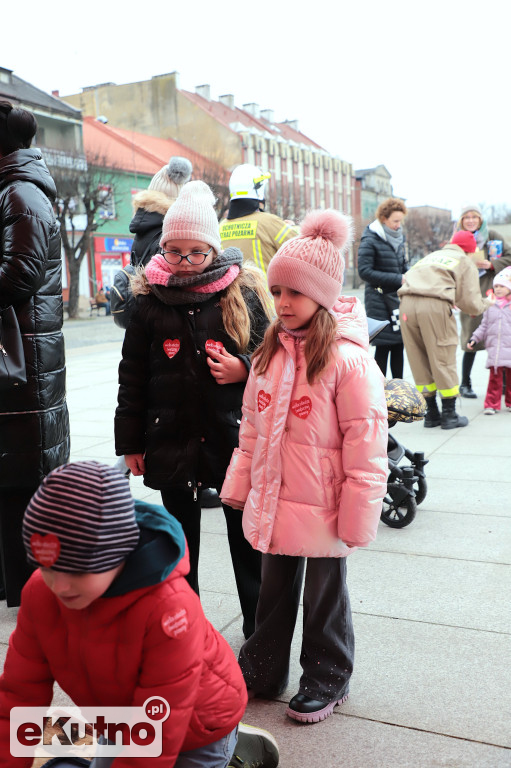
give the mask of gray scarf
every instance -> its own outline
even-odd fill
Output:
[[[215,293],[224,288],[239,274],[238,270],[229,281],[227,274],[232,266],[237,266],[241,269],[244,254],[237,248],[231,246],[217,256],[212,263],[202,273],[185,277],[178,277],[170,273],[166,286],[150,283],[151,290],[157,298],[167,305],[180,305],[202,303],[209,300]],[[212,290],[205,292],[197,292],[188,289],[211,285]],[[215,291],[215,283],[219,284]]]
[[[401,226],[398,230],[394,230],[383,224],[383,229],[386,235],[388,241],[397,253],[398,252],[404,240],[403,232]]]

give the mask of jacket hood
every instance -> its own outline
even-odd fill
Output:
[[[41,151],[35,147],[28,149],[20,149],[13,152],[0,159],[0,188],[17,181],[31,182],[41,189],[44,193],[52,202],[56,199],[57,191],[55,183],[42,157]]]
[[[102,597],[117,597],[138,589],[156,585],[168,578],[171,573],[182,576],[189,572],[189,561],[183,531],[180,523],[161,506],[135,500],[135,516],[140,528],[140,540],[135,549],[128,557],[122,571]]]
[[[368,226],[366,230],[373,232],[383,240],[387,242],[387,238],[383,226],[380,221],[377,219],[370,224]]]
[[[130,231],[136,233],[148,229],[147,220],[152,221],[159,221],[161,226],[161,217],[164,217],[171,205],[175,202],[175,198],[171,198],[161,192],[152,190],[143,190],[136,195],[133,199],[133,204],[135,213],[130,226]],[[158,216],[151,216],[148,214],[157,214]]]
[[[339,340],[347,340],[352,342],[367,350],[369,349],[369,337],[366,313],[361,303],[356,297],[340,296],[331,311],[336,316],[338,325],[336,337]]]

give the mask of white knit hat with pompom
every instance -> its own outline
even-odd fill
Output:
[[[352,242],[352,218],[332,209],[311,211],[305,218],[300,228],[300,235],[288,241],[282,246],[271,260],[267,274],[269,289],[278,284],[295,290],[309,297],[328,310],[332,308],[340,294],[344,275],[344,262],[343,253]]]
[[[170,159],[168,164],[160,169],[153,177],[149,185],[148,189],[154,191],[160,192],[164,194],[172,200],[176,199],[183,185],[190,180],[192,172],[192,163],[186,158],[175,156]]]
[[[212,191],[208,185],[201,180],[187,182],[182,188],[176,201],[169,209],[164,217],[160,247],[164,247],[166,242],[172,240],[193,240],[206,243],[214,248],[217,255],[221,250],[221,244],[218,219],[214,208],[215,198]]]

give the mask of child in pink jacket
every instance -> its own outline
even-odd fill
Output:
[[[288,682],[290,649],[305,570],[304,615],[301,661],[303,672],[298,693],[290,701],[287,714],[296,721],[312,723],[325,719],[347,697],[354,656],[354,636],[346,578],[346,556],[357,546],[367,546],[375,537],[386,487],[387,467],[387,414],[383,377],[368,350],[367,319],[358,299],[340,297],[344,268],[342,252],[350,237],[350,220],[334,210],[311,212],[303,222],[300,236],[283,245],[269,264],[267,282],[273,295],[277,317],[255,354],[244,397],[239,447],[235,449],[221,493],[222,500],[243,510],[243,530],[252,547],[263,552],[262,585],[257,609],[255,632],[241,649],[239,660],[250,695],[274,697],[282,693]]]

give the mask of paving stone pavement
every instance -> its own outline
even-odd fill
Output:
[[[426,452],[428,492],[411,526],[396,531],[380,523],[377,540],[366,550],[360,550],[349,558],[348,573],[357,647],[350,698],[325,722],[308,726],[289,721],[284,712],[287,700],[296,692],[300,675],[298,636],[293,644],[290,685],[278,701],[252,700],[243,719],[269,729],[279,741],[282,768],[323,768],[329,766],[351,768],[511,768],[511,635],[510,631],[511,559],[511,439],[511,412],[504,410],[494,416],[483,415],[483,399],[487,381],[484,352],[477,354],[472,381],[479,398],[459,401],[459,410],[470,419],[468,428],[445,431],[424,429],[422,423],[395,426],[392,433],[409,448]],[[71,419],[72,459],[95,459],[114,463],[113,422],[117,388],[117,370],[123,333],[110,318],[85,318],[64,323],[67,347],[68,399]],[[206,614],[237,652],[242,641],[241,618],[221,509],[204,510],[200,571],[201,595]],[[4,602],[0,604],[0,660],[3,664],[9,636],[15,625],[17,609],[7,609]],[[131,481],[134,496],[160,502],[159,494],[147,489],[137,477]],[[54,699],[61,704],[68,699],[57,687]],[[412,382],[408,366],[404,376]]]

